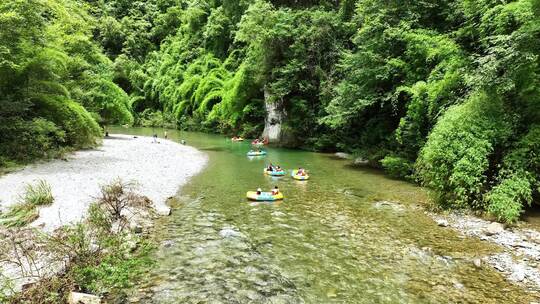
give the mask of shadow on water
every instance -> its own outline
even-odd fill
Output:
[[[532,206],[527,206],[523,215],[522,216],[522,220],[528,225],[532,228],[539,230],[540,230],[540,203],[534,203],[530,205]],[[540,202],[537,198],[536,202]]]
[[[220,152],[230,150],[222,147],[202,147],[204,148],[199,148],[199,150],[204,151]]]

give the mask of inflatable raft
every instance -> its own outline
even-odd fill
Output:
[[[264,174],[272,176],[282,176],[286,175],[286,171],[285,170],[277,171],[276,170],[270,171],[266,169],[268,168],[264,168],[263,171]]]
[[[274,195],[273,196],[271,192],[260,192],[262,193],[258,195],[256,191],[248,191],[246,195],[247,198],[251,200],[258,201],[272,201],[283,200],[284,196],[280,191],[278,194]]]
[[[249,156],[263,156],[267,154],[267,152],[265,151],[250,151],[246,154]]]
[[[308,174],[304,175],[300,175],[298,174],[298,170],[293,170],[291,175],[293,179],[300,180],[307,180],[309,179],[309,175]]]

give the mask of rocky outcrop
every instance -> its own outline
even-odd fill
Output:
[[[286,120],[287,114],[285,109],[283,100],[281,99],[272,98],[272,96],[268,89],[265,86],[264,92],[265,108],[266,110],[265,127],[261,138],[268,139],[268,143],[283,146],[295,146],[296,140],[292,134],[284,127],[284,123]]]
[[[262,137],[268,139],[269,143],[277,144],[281,144],[282,130],[282,124],[286,115],[285,111],[283,107],[283,102],[278,100],[273,100],[270,93],[265,86],[264,91],[265,106],[266,110],[265,126]]]

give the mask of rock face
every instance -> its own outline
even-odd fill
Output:
[[[298,144],[297,140],[289,130],[283,127],[283,125],[286,119],[287,115],[284,105],[283,100],[273,98],[269,91],[265,87],[264,91],[265,107],[266,110],[265,127],[261,138],[267,138],[269,143],[283,146],[293,147]]]
[[[286,114],[284,110],[282,101],[276,101],[272,100],[271,95],[265,86],[264,92],[265,106],[267,114],[265,120],[265,126],[262,137],[268,139],[269,143],[279,144],[282,143],[282,124]]]
[[[101,299],[97,296],[82,293],[72,292],[69,295],[68,300],[68,304],[99,304],[101,303]]]

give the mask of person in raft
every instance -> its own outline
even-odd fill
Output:
[[[256,195],[261,195],[262,191],[261,187],[260,189],[259,187],[256,192],[258,194]]]
[[[279,189],[278,186],[275,186],[273,190],[272,188],[272,195],[277,195],[279,193]]]
[[[304,176],[306,175],[306,173],[304,169],[303,168],[299,168],[297,172],[297,175]]]
[[[280,166],[276,166],[276,171],[280,172],[283,171]]]
[[[274,171],[273,165],[271,162],[267,169],[267,171]]]

